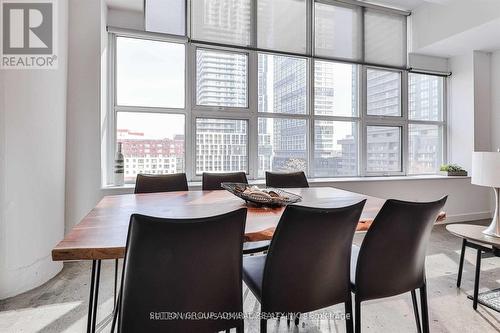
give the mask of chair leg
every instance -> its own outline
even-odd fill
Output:
[[[460,258],[459,267],[457,279],[457,287],[460,288],[461,284],[462,275],[464,260],[465,251],[467,242],[466,239],[463,239],[462,244],[462,246]]]
[[[429,319],[428,308],[427,297],[426,282],[424,282],[424,283],[420,289],[421,307],[422,315],[422,319],[423,333],[429,333],[430,331]]]
[[[260,332],[262,333],[266,333],[267,331],[267,320],[265,319],[261,319],[260,322]]]
[[[287,318],[287,326],[290,326],[290,319],[291,317],[289,313],[288,312],[286,316]]]
[[[476,266],[475,278],[474,287],[473,306],[473,309],[475,310],[477,309],[478,299],[479,283],[480,277],[481,257],[482,251],[479,249],[477,249]]]
[[[417,328],[418,333],[422,333],[422,332],[419,313],[415,290],[412,290],[411,293],[413,307]]]
[[[294,322],[295,326],[298,326],[300,321],[300,314],[296,314],[295,317]]]
[[[353,333],[354,329],[353,328],[353,320],[352,301],[352,297],[350,293],[349,293],[348,297],[345,303],[345,311],[346,319],[345,317],[346,327],[346,332],[349,333]]]
[[[355,296],[355,333],[361,333],[361,301],[357,298],[359,297]]]

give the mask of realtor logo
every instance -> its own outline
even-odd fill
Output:
[[[28,1],[18,0],[0,0],[1,5],[2,31],[1,37],[2,37],[1,67],[4,69],[12,69],[57,68],[57,57],[54,53],[55,49],[55,2],[52,0],[32,0]]]

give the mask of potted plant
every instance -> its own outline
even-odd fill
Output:
[[[467,176],[467,171],[460,166],[455,164],[445,164],[447,165],[442,165],[440,168],[441,174],[443,174],[449,176]]]

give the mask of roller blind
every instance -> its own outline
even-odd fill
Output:
[[[369,63],[402,67],[406,65],[406,16],[398,15],[394,15],[389,13],[368,9],[366,9],[364,16],[364,29],[365,37],[364,42],[365,58],[365,62]]]
[[[314,29],[315,35],[315,55],[329,57],[357,60],[361,60],[361,7],[353,6],[342,6],[316,2],[315,5]]]
[[[306,43],[306,34],[307,0],[257,0],[257,47],[265,49],[305,54],[307,50]]]
[[[196,40],[213,42],[241,46],[249,46],[251,43],[251,0],[197,0],[191,2],[191,15],[192,19],[191,26],[191,37]]]
[[[185,26],[186,11],[185,4],[185,0],[171,0],[167,1],[161,0],[145,0],[145,27],[146,31],[171,34],[176,35],[186,35]]]

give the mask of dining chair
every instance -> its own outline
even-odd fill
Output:
[[[298,325],[300,313],[305,313],[340,303],[345,303],[347,332],[352,332],[352,304],[350,286],[350,259],[353,236],[366,200],[350,206],[337,208],[316,208],[293,205],[286,207],[278,224],[267,255],[249,256],[243,258],[243,280],[261,304],[260,332],[267,332],[267,318],[288,314],[288,318],[295,317],[295,324]]]
[[[391,199],[386,201],[374,220],[360,247],[353,245],[351,260],[351,278],[353,291],[355,295],[355,333],[361,332],[361,302],[369,300],[394,296],[410,292],[418,332],[429,333],[428,304],[427,300],[425,266],[426,252],[433,226],[437,216],[447,200],[447,196],[433,202],[409,202]],[[416,294],[418,288],[420,292],[420,304],[422,315],[422,324],[421,326]]]
[[[122,277],[122,285],[117,306],[117,317],[113,318],[112,333],[118,319],[118,333],[141,332],[216,332],[237,327],[237,332],[243,332],[243,316],[236,316],[225,318],[210,317],[211,314],[241,314],[243,310],[242,289],[242,241],[244,234],[247,209],[242,208],[222,215],[192,219],[169,219],[133,214],[130,219]],[[199,318],[179,318],[192,314],[201,314]]]
[[[186,175],[185,173],[179,173],[175,174],[156,175],[144,174],[137,174],[134,194],[147,193],[165,192],[180,191],[188,191],[188,185]]]
[[[248,184],[247,178],[245,172],[223,173],[210,173],[204,172],[202,175],[202,190],[206,191],[213,190],[222,190],[221,185],[223,182],[242,183]]]
[[[307,179],[304,172],[300,171],[298,172],[285,173],[273,172],[266,172],[266,186],[270,187],[281,188],[308,188],[309,186]]]
[[[247,178],[245,172],[223,173],[208,173],[204,172],[202,176],[202,190],[206,191],[211,190],[224,190],[221,186],[222,182],[226,182],[241,183],[248,184]],[[271,241],[258,241],[256,242],[245,242],[243,246],[243,254],[251,254],[263,252],[267,250]]]

